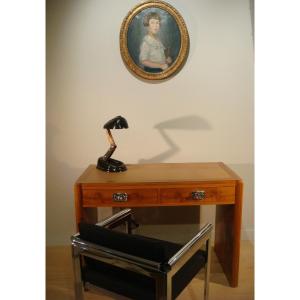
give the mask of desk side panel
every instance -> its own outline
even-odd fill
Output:
[[[241,227],[242,213],[242,203],[243,185],[242,181],[237,181],[235,197],[236,197],[234,205],[220,205],[216,206],[215,238],[215,251],[225,274],[229,282],[230,286],[237,287],[238,283],[239,264],[240,248]]]

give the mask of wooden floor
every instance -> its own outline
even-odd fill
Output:
[[[212,252],[210,295],[210,300],[247,300],[254,299],[254,273],[253,244],[248,241],[242,241],[241,246],[240,273],[239,286],[236,288],[230,288],[214,253]],[[74,300],[73,289],[73,282],[72,265],[70,251],[70,247],[64,246],[58,247],[47,247],[46,252],[46,300]],[[188,286],[179,296],[176,300],[198,300],[203,299],[203,272],[200,272],[192,281]],[[91,291],[85,293],[85,300],[95,300],[99,299],[108,300],[116,299],[120,300],[124,300],[129,298],[122,297],[104,290],[99,289],[97,292]]]

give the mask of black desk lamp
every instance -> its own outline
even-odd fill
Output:
[[[128,128],[128,124],[125,118],[121,117],[122,116],[118,116],[105,123],[103,127],[103,128],[107,130],[107,135],[110,145],[110,147],[104,156],[103,156],[98,159],[97,168],[107,172],[119,172],[126,171],[127,169],[124,163],[120,161],[113,159],[110,158],[114,152],[117,147],[112,136],[110,129],[121,129]]]

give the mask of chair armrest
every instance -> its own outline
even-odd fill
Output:
[[[132,210],[130,209],[125,209],[107,218],[100,222],[95,224],[95,225],[99,226],[112,228],[113,227],[117,226],[121,223],[125,222],[127,219],[131,220]]]
[[[88,242],[84,240],[79,237],[79,233],[71,236],[72,246],[77,248],[81,255],[86,256],[93,258],[97,260],[104,261],[112,263],[120,267],[124,268],[129,267],[133,264],[144,269],[150,269],[158,271],[162,270],[161,269],[161,263],[146,259],[136,256],[121,252],[117,250],[112,249]]]
[[[197,234],[180,249],[169,259],[168,264],[169,265],[171,269],[176,265],[181,265],[177,267],[176,268],[176,269],[180,268],[192,255],[198,251],[200,247],[204,242],[210,238],[212,229],[213,229],[213,225],[211,224],[206,224]]]
[[[95,225],[103,227],[113,228],[123,223],[128,219],[132,221],[131,218],[132,214],[132,210],[130,209],[125,209],[107,218],[102,221],[95,224]],[[71,236],[71,240],[73,241],[73,238],[77,238],[80,235],[79,232]]]

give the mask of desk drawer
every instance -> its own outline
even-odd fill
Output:
[[[109,207],[116,206],[143,206],[146,204],[158,204],[158,191],[155,189],[129,189],[89,189],[83,190],[83,206],[111,206]]]
[[[208,204],[233,204],[235,201],[235,190],[234,186],[213,187],[191,186],[193,187],[173,188],[169,188],[161,189],[160,195],[161,203],[165,204],[174,205],[186,205]]]

